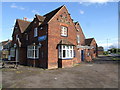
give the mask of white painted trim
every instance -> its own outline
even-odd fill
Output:
[[[27,58],[34,59],[38,59],[39,57],[39,50],[38,46],[31,46],[31,45],[27,47]],[[32,50],[32,52],[33,56],[29,56],[28,54],[30,50]],[[35,50],[37,50],[37,57],[35,57],[35,53],[36,55]],[[32,49],[28,49],[30,48],[28,47],[32,47]],[[37,47],[37,49],[34,48]]]
[[[62,46],[61,44],[58,48],[59,54],[59,58],[62,59],[72,59],[74,56],[74,51],[73,46],[63,45]],[[63,50],[65,50],[65,57],[63,57]],[[60,46],[61,46],[61,50],[60,47]],[[62,47],[64,46],[65,48]],[[72,54],[71,52],[72,50]],[[60,56],[61,54],[61,58]],[[71,47],[73,48],[70,48]],[[60,53],[60,51],[61,51],[61,52]]]

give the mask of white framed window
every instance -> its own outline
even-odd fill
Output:
[[[34,28],[34,37],[37,37],[38,35],[37,31],[39,30],[36,28]]]
[[[61,26],[61,36],[68,36],[68,28],[64,26]]]
[[[77,43],[80,43],[80,37],[81,36],[77,35]]]
[[[27,58],[38,59],[39,57],[39,50],[38,46],[37,46],[29,45],[31,46],[27,46]]]
[[[58,48],[59,54],[59,58],[62,59],[70,59],[74,57],[74,51],[73,46],[64,45],[60,45]]]
[[[11,48],[10,51],[10,55],[11,57],[15,57],[15,48]]]

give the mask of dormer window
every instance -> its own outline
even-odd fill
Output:
[[[61,26],[61,36],[62,36],[66,37],[68,32],[68,28],[64,26]]]
[[[34,29],[34,37],[37,37],[38,35],[37,30],[39,29],[35,28]]]

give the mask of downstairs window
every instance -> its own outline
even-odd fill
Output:
[[[31,45],[27,47],[27,58],[38,59],[39,57],[39,50],[38,46],[35,46]]]
[[[74,51],[73,46],[64,45],[60,45],[58,48],[59,54],[59,58],[62,59],[72,59],[74,56]]]
[[[15,48],[11,48],[10,51],[10,55],[11,57],[15,57]]]

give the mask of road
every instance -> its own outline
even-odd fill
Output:
[[[3,71],[3,88],[117,88],[118,86],[118,64],[116,61],[112,61],[111,58],[111,57],[102,56],[94,60],[94,62],[90,63],[83,63],[73,67],[69,68],[65,68],[61,69],[62,68],[50,70],[45,70],[37,68],[24,66],[18,66],[20,67],[16,70],[17,69],[8,68],[4,68]]]

